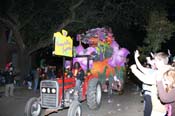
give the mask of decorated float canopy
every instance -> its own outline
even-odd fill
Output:
[[[62,32],[58,32],[54,33],[54,37],[52,38],[54,38],[55,46],[53,53],[55,55],[63,56],[72,57],[73,42],[71,37],[66,35],[68,35],[68,32],[65,30],[60,31]]]
[[[111,28],[95,28],[89,30],[84,33],[80,34],[77,34],[76,40],[79,41],[80,44],[74,48],[74,53],[77,55],[89,55],[93,56],[93,59],[90,63],[90,68],[93,68],[93,66],[95,63],[96,62],[101,61],[101,63],[105,60],[106,63],[112,67],[123,66],[125,65],[127,55],[131,53],[125,48],[121,48],[117,42],[116,42],[112,32]],[[87,63],[85,59],[81,58],[75,58],[73,62],[79,62],[84,70],[86,70],[86,65]],[[82,43],[90,45],[86,48],[83,47],[81,43]]]

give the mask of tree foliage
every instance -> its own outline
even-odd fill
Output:
[[[4,2],[1,2],[2,8],[0,15],[0,22],[5,24],[8,28],[13,30],[14,38],[16,41],[19,48],[28,49],[29,53],[31,53],[43,47],[50,45],[52,36],[55,31],[58,31],[63,28],[66,28],[70,33],[75,34],[88,29],[100,26],[110,26],[113,30],[117,32],[118,36],[123,35],[134,25],[145,25],[145,18],[148,11],[148,3],[151,3],[151,0],[149,0],[146,2],[141,2],[138,0],[97,0],[93,1],[89,0],[48,0],[50,1],[44,0],[8,0]],[[15,32],[19,32],[17,33],[15,37]]]
[[[165,11],[153,11],[155,12],[151,12],[150,15],[148,22],[148,25],[146,26],[147,36],[144,40],[143,43],[144,41],[144,46],[141,48],[140,48],[143,53],[146,54],[152,52],[150,51],[155,52],[159,52],[157,51],[161,50],[162,44],[167,42],[167,41],[171,39],[172,34],[174,31],[175,27],[174,23],[169,21],[167,17],[167,12]]]
[[[160,26],[160,24],[155,25],[154,21],[156,21],[158,16],[152,16],[156,17],[148,21],[150,12],[154,11],[153,9],[161,7],[160,4],[164,4],[164,0],[148,0],[144,1],[138,0],[78,0],[8,0],[4,1],[0,1],[0,23],[13,32],[12,38],[16,43],[22,56],[26,56],[30,55],[34,52],[44,47],[50,46],[52,42],[52,36],[55,31],[59,31],[64,28],[64,29],[68,30],[71,35],[84,32],[87,30],[92,28],[108,26],[112,28],[113,32],[117,37],[117,41],[126,45],[125,43],[129,43],[134,45],[138,45],[133,43],[135,42],[128,31],[135,29],[136,26],[139,32],[145,29],[145,26],[148,24],[147,30],[148,34],[147,38],[151,38],[145,40],[145,44],[154,46],[159,41],[159,43],[165,42],[162,38],[169,38],[169,33],[172,28],[168,24],[169,28],[168,30],[163,27],[166,23],[167,20],[161,22],[161,30],[159,27],[155,28],[150,26]],[[161,33],[155,36],[161,36],[162,40],[153,39],[157,41],[151,42],[155,32],[150,32],[157,29],[156,33]],[[166,31],[167,35],[160,35]],[[158,48],[154,48],[156,50],[161,47],[158,46]]]

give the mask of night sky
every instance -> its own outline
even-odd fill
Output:
[[[74,38],[76,37],[76,34],[81,33],[93,28],[107,26],[111,27],[117,42],[119,43],[120,47],[128,48],[132,55],[133,51],[137,49],[138,47],[143,45],[143,41],[147,34],[145,28],[147,24],[148,17],[146,13],[151,11],[154,7],[160,8],[158,7],[166,7],[165,9],[168,13],[168,19],[173,23],[175,19],[175,4],[174,0],[170,0],[166,1],[162,0],[148,0],[143,4],[138,0],[132,0],[132,2],[125,0],[111,0],[107,2],[103,0],[99,0],[95,1],[86,0],[76,9],[78,13],[77,17],[86,19],[84,24],[78,24],[72,23],[66,26],[66,29],[69,30],[71,36]],[[37,0],[39,1],[18,0],[14,2],[11,0],[7,0],[5,1],[1,1],[0,6],[0,22],[9,32],[9,29],[14,28],[10,25],[2,21],[8,19],[13,25],[21,24],[26,21],[23,19],[30,19],[29,15],[37,13],[37,16],[33,15],[31,22],[27,22],[27,24],[21,29],[19,31],[22,37],[24,43],[27,49],[31,49],[36,47],[41,45],[39,41],[38,45],[33,45],[38,42],[38,40],[42,38],[43,40],[52,38],[53,34],[59,26],[71,16],[69,7],[73,5],[67,1],[69,0],[65,0],[55,1],[56,0],[47,1]],[[162,44],[162,48],[161,51],[167,51],[167,49],[170,49],[172,54],[175,54],[174,46],[175,40],[175,33],[174,33],[171,40],[167,41],[168,42]],[[47,46],[42,47],[37,49],[35,52],[46,51],[51,51],[51,46],[47,47]],[[103,10],[105,10],[101,13],[86,17],[87,16],[83,14],[94,13]],[[46,52],[46,54],[51,55],[50,53]],[[106,10],[102,9],[103,6]],[[78,44],[74,41],[75,45]],[[122,6],[116,6],[120,4]],[[79,1],[77,0],[74,4]],[[139,15],[139,10],[141,11]],[[117,12],[117,15],[114,13]],[[147,12],[144,10],[148,10]],[[42,56],[43,52],[40,56]],[[135,6],[133,5],[138,4]]]

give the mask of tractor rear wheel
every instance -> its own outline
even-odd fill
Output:
[[[97,78],[94,78],[90,80],[88,85],[87,96],[87,102],[89,109],[93,109],[91,110],[98,109],[101,105],[102,91],[101,85]]]

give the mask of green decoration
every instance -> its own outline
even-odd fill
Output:
[[[100,80],[101,84],[104,84],[106,81],[106,74],[107,66],[106,66],[103,71],[102,73],[98,72],[99,82]]]

